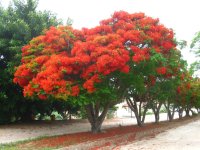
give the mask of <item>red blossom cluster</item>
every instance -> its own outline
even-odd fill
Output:
[[[163,55],[164,58],[169,54],[170,50],[174,50],[176,45],[173,41],[173,31],[159,24],[159,20],[148,17],[141,13],[130,14],[121,10],[120,12],[115,12],[111,18],[101,21],[99,26],[90,29],[84,28],[80,31],[67,26],[53,27],[46,31],[44,35],[39,36],[31,40],[30,43],[22,48],[22,65],[19,66],[15,74],[14,82],[17,83],[24,88],[24,96],[37,96],[41,99],[45,99],[49,96],[65,99],[69,96],[75,96],[79,95],[80,87],[84,88],[89,92],[95,92],[95,83],[98,83],[102,82],[102,76],[112,75],[111,74],[117,71],[125,73],[129,73],[131,64],[137,65],[141,62],[148,61],[152,55],[152,50]],[[159,66],[156,70],[158,74],[163,75],[167,73],[167,68],[163,66]],[[151,80],[152,84],[155,84],[156,78],[152,76]]]
[[[179,85],[177,88],[177,93],[179,93],[180,95],[181,91],[181,87]]]
[[[187,83],[183,83],[177,87],[177,93],[181,95],[185,95],[186,95],[189,90],[191,89],[191,85],[190,82],[185,82]],[[183,97],[184,97],[185,96],[183,96]]]
[[[151,75],[149,78],[150,79],[150,83],[152,86],[155,85],[156,81],[156,77]]]
[[[181,84],[179,84],[179,86],[177,88],[177,93],[181,95],[185,95],[187,93],[191,90],[191,87],[192,79],[188,72],[183,72],[185,73],[181,73],[179,76],[180,80],[181,80]]]
[[[162,75],[166,74],[167,70],[167,68],[165,67],[160,67],[156,69],[156,70],[158,74]]]

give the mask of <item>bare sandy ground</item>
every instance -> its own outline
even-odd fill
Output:
[[[87,120],[74,120],[70,121],[48,121],[44,122],[38,121],[39,122],[22,123],[6,125],[0,125],[0,144],[3,143],[7,143],[20,141],[39,137],[48,136],[58,135],[67,134],[73,133],[90,131],[90,125]],[[106,120],[104,122],[102,128],[103,129],[120,126],[137,124],[136,123],[136,119],[132,118],[128,117],[130,118],[118,118]],[[152,115],[147,115],[146,117],[146,121],[144,122],[153,122],[154,120],[154,116]],[[159,120],[164,120],[168,119],[166,114],[161,114],[160,118],[162,118]]]
[[[120,148],[122,150],[200,150],[200,120],[197,120],[197,121],[172,129],[171,129],[159,134],[154,138],[149,138],[145,139],[132,143],[129,144]]]
[[[7,125],[0,125],[0,144],[3,143],[7,143],[20,141],[39,137],[48,136],[58,135],[67,134],[73,133],[90,131],[90,125],[87,120],[74,120],[70,121],[42,121],[26,123],[22,123]],[[102,128],[103,129],[114,127],[116,127],[120,125],[128,125],[135,124],[135,119],[131,118],[121,118],[116,119],[106,120],[103,125]]]

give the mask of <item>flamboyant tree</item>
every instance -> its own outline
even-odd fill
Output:
[[[112,105],[116,104],[116,97],[114,93],[117,95],[119,90],[117,87],[110,86],[99,87],[97,93],[95,90],[94,82],[97,83],[101,82],[101,85],[107,85],[111,84],[110,77],[106,77],[107,74],[105,66],[105,60],[112,62],[112,71],[123,68],[126,65],[123,59],[129,57],[128,52],[122,49],[121,51],[113,49],[113,51],[104,52],[99,50],[98,36],[94,42],[93,48],[98,48],[91,51],[84,46],[92,46],[92,42],[91,44],[85,42],[81,43],[85,39],[82,33],[69,27],[63,27],[55,28],[53,27],[43,35],[32,40],[29,45],[25,46],[22,50],[23,52],[22,65],[20,66],[15,74],[14,82],[19,83],[24,89],[24,96],[38,97],[44,99],[52,97],[66,100],[76,96],[77,102],[86,104],[86,111],[88,114],[88,118],[92,126],[93,133],[99,131],[108,109],[111,105],[109,101],[102,101],[103,97],[110,100],[113,100]],[[114,41],[120,37],[113,35],[109,36],[110,40]],[[105,111],[102,112],[102,115],[98,116],[99,114],[100,106],[105,107]],[[96,115],[92,115],[92,109],[95,109]],[[95,102],[95,108],[91,105]],[[77,98],[77,97],[81,91],[81,95]],[[86,102],[88,98],[90,102]],[[123,57],[120,56],[124,53]],[[99,72],[96,71],[100,68]],[[118,60],[113,60],[118,58]]]
[[[200,92],[199,94],[200,88],[200,82],[199,78],[194,78],[196,79],[193,79],[192,83],[191,81],[191,85],[192,97],[191,95],[192,103],[193,107],[196,108],[197,112],[200,113]]]
[[[158,19],[154,19],[145,16],[141,13],[136,15],[132,18],[124,13],[118,14],[120,19],[112,19],[115,20],[119,20],[115,23],[119,25],[119,29],[117,25],[115,27],[118,33],[122,35],[126,39],[124,43],[126,50],[128,50],[131,57],[131,61],[129,61],[130,66],[130,70],[127,78],[125,78],[125,82],[127,83],[126,88],[126,92],[125,97],[128,104],[135,114],[139,127],[143,124],[145,116],[146,110],[150,107],[150,103],[152,99],[150,92],[151,87],[157,82],[159,81],[159,78],[170,78],[174,75],[173,66],[176,62],[172,63],[168,60],[176,50],[176,45],[173,38],[173,31],[167,28],[160,24]],[[134,24],[135,30],[130,30]],[[124,25],[124,22],[128,22],[128,23]],[[135,34],[137,36],[131,36]],[[106,20],[107,21],[109,24],[109,20]]]
[[[31,40],[30,43],[22,48],[22,64],[18,68],[15,74],[14,82],[17,83],[24,88],[24,96],[28,96],[28,97],[39,97],[41,100],[44,100],[52,97],[56,99],[70,100],[85,107],[86,112],[89,121],[92,127],[92,132],[99,132],[104,119],[109,108],[119,102],[126,95],[127,100],[134,111],[134,107],[132,105],[132,99],[137,102],[142,98],[141,96],[142,93],[145,97],[145,103],[148,100],[148,92],[146,92],[150,85],[154,84],[157,76],[171,76],[171,71],[170,65],[166,63],[172,52],[175,51],[175,44],[173,40],[173,31],[159,24],[159,20],[145,16],[143,13],[130,14],[124,11],[115,12],[111,18],[100,22],[100,25],[90,29],[85,28],[83,30],[79,31],[67,26],[66,27],[61,26],[58,28],[52,27],[51,29],[45,32],[45,34]],[[135,98],[138,96],[141,97],[140,99]]]
[[[165,106],[167,113],[167,114],[169,121],[173,121],[172,120],[174,116],[175,110],[175,109],[180,106],[176,104],[175,100],[177,100],[177,94],[176,89],[178,85],[181,81],[179,77],[181,73],[180,71],[183,69],[185,63],[186,62],[181,59],[181,54],[179,50],[177,50],[170,54],[170,58],[167,61],[168,64],[170,69],[169,74],[163,78],[164,77],[160,78],[159,83],[159,90],[157,91],[159,96],[157,97],[160,103],[161,102]]]
[[[182,80],[179,84],[177,88],[177,92],[178,96],[179,99],[176,101],[181,108],[182,106],[182,110],[185,110],[186,114],[186,116],[191,116],[189,115],[190,111],[194,114],[194,110],[193,112],[192,108],[196,108],[198,112],[198,110],[199,104],[198,106],[199,100],[199,92],[197,92],[199,88],[199,83],[198,78],[194,78],[188,73],[190,72],[186,71],[181,74],[181,80]]]

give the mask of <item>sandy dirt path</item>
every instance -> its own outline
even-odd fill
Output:
[[[6,125],[0,125],[0,144],[3,143],[7,143],[20,141],[39,137],[48,136],[58,135],[74,133],[81,132],[85,132],[90,131],[90,125],[87,120],[73,120],[71,121],[47,121],[39,122],[41,121],[26,123],[21,123]],[[110,128],[114,127],[137,124],[136,123],[136,119],[132,118],[128,117],[130,118],[118,118],[105,120],[103,124],[102,129]],[[146,118],[145,122],[153,122],[154,120],[154,116],[152,115],[147,115]],[[161,114],[160,116],[160,120],[166,120],[167,116],[166,114]]]
[[[197,121],[172,129],[171,129],[159,134],[154,138],[149,138],[129,144],[120,148],[122,150],[200,150],[200,120],[197,120]]]
[[[22,123],[7,125],[0,125],[0,144],[20,141],[30,139],[47,136],[60,135],[73,133],[90,131],[90,125],[87,120],[75,120],[69,121],[65,120],[67,121],[42,121],[26,123]],[[135,124],[135,119],[131,118],[119,118],[117,119],[106,120],[103,124],[102,129],[103,129],[120,126],[121,125],[128,125]]]

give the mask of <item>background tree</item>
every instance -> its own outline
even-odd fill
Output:
[[[199,78],[195,78],[195,80],[194,78],[191,84],[192,96],[191,97],[193,105],[196,109],[198,114],[199,112],[200,114],[200,92],[199,94],[200,88],[200,82]]]
[[[194,71],[198,71],[199,74],[200,64],[200,58],[199,60],[200,56],[200,32],[197,32],[192,40],[191,44],[190,45],[191,51],[195,53],[197,59],[192,65]]]
[[[36,10],[38,1],[32,0],[23,1],[17,0],[13,0],[12,4],[11,4],[5,9],[0,6],[0,67],[1,65],[0,72],[0,123],[8,122],[20,119],[25,119],[30,118],[30,113],[35,109],[34,101],[29,100],[25,100],[22,93],[22,89],[17,85],[12,82],[13,77],[15,69],[15,67],[19,65],[21,60],[21,49],[23,45],[27,44],[29,40],[38,35],[42,33],[44,29],[48,28],[53,25],[56,26],[61,23],[55,16],[48,11],[41,12]]]

